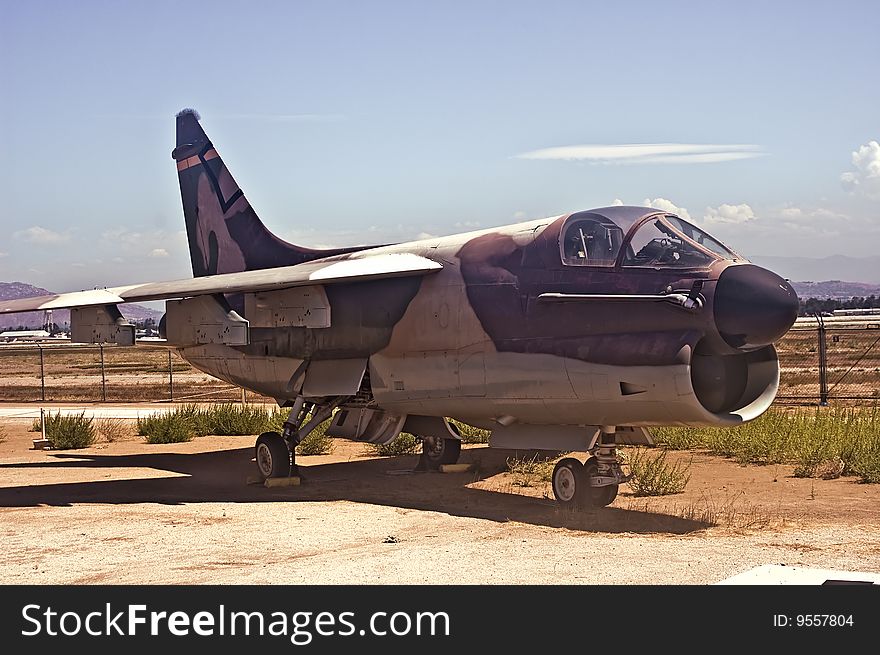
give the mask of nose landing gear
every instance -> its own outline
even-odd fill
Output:
[[[619,485],[628,481],[631,477],[624,474],[617,456],[614,432],[602,431],[594,447],[589,450],[591,456],[583,464],[575,458],[567,457],[560,460],[554,469],[551,480],[554,497],[561,506],[581,509],[605,507],[613,502],[618,493]]]

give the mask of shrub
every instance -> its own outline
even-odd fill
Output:
[[[386,444],[368,444],[375,454],[381,456],[399,456],[413,454],[419,450],[420,446],[420,440],[416,437],[407,433],[401,433],[394,439]]]
[[[257,435],[268,430],[270,426],[270,414],[260,406],[225,403],[200,411],[197,416],[198,430],[202,435],[208,434],[222,436],[245,435]]]
[[[88,447],[96,441],[96,434],[93,424],[93,419],[85,417],[84,412],[77,415],[62,415],[59,410],[55,415],[48,413],[44,416],[46,431],[46,437],[55,449],[75,449]]]
[[[174,434],[182,435],[182,424],[188,425],[188,432],[193,436],[215,435],[220,436],[257,435],[270,430],[277,429],[275,425],[281,412],[277,410],[269,413],[261,406],[225,403],[205,408],[190,404],[177,407],[166,413],[158,413],[138,419],[138,435],[150,436],[160,431],[165,434],[169,428]]]
[[[484,444],[489,442],[490,431],[485,429],[475,427],[456,420],[451,420],[452,425],[457,428],[460,435],[462,443],[469,444]]]
[[[632,476],[629,485],[636,496],[656,496],[674,494],[683,492],[690,478],[689,472],[690,464],[684,465],[680,462],[671,464],[666,461],[667,451],[661,450],[655,454],[651,454],[647,449],[638,448],[626,453],[626,460],[629,465]]]
[[[333,440],[326,435],[326,430],[329,425],[329,420],[318,426],[298,444],[296,450],[297,454],[305,456],[314,455],[322,455],[331,453],[333,449]]]
[[[161,444],[187,442],[192,440],[196,435],[192,418],[183,413],[175,412],[170,412],[164,415],[154,415],[143,420],[139,419],[138,424],[140,433],[146,436],[146,442],[150,444]]]

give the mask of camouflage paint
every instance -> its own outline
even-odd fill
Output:
[[[318,250],[299,247],[283,241],[271,233],[260,220],[220,157],[199,123],[198,115],[192,110],[184,110],[177,115],[177,144],[172,154],[178,165],[178,175],[194,277],[292,265],[359,249],[353,248]]]

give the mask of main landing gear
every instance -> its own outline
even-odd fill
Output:
[[[292,469],[294,456],[287,443],[280,433],[272,431],[262,433],[258,438],[255,445],[255,458],[260,476],[264,479],[272,478],[289,477]]]
[[[454,438],[430,437],[422,437],[422,452],[419,463],[419,469],[424,470],[438,470],[442,464],[455,464],[459,459],[461,448],[461,441]]]
[[[320,405],[305,401],[302,397],[298,397],[284,425],[282,433],[272,431],[262,433],[257,439],[255,445],[255,458],[259,474],[263,479],[289,477],[299,477],[300,473],[296,463],[295,448],[306,436],[331,415],[333,411],[346,397],[338,397]]]
[[[418,465],[416,470],[438,470],[441,465],[457,463],[461,452],[461,439],[430,436],[422,436],[422,451]],[[449,428],[457,434],[461,434],[455,425],[450,423]]]
[[[589,451],[591,456],[583,464],[575,458],[565,457],[556,464],[552,476],[552,487],[554,496],[561,506],[572,508],[602,508],[613,502],[618,493],[619,485],[629,480],[630,476],[624,475],[617,457],[614,433],[601,432],[595,446]]]

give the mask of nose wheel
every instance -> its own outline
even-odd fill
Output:
[[[597,457],[590,457],[584,465],[577,459],[567,457],[560,460],[555,466],[551,480],[554,497],[561,506],[576,509],[599,508],[604,507],[612,503],[618,494],[619,484],[627,480],[616,462],[612,469],[600,475],[600,463]]]
[[[562,458],[555,466],[552,475],[552,490],[557,501],[562,507],[576,508],[581,506],[585,488],[589,483],[582,464],[579,460],[572,458]]]

